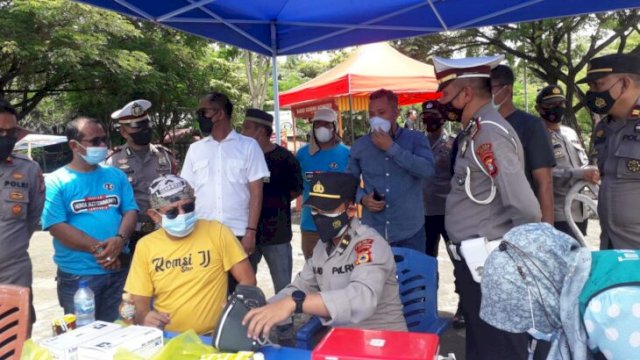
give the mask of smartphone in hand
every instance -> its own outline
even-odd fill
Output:
[[[373,191],[373,199],[377,201],[384,201],[385,197],[384,194],[379,193],[375,188]]]

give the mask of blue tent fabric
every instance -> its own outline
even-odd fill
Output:
[[[640,7],[640,0],[403,0],[176,0],[75,0],[131,16],[144,19],[269,56],[293,54],[327,50],[362,44],[424,35],[446,31],[512,23]]]

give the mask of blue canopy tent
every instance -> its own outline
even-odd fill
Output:
[[[640,0],[404,0],[75,0],[131,16],[147,20],[272,57],[273,67],[273,78],[277,80],[277,69],[276,56],[326,50],[362,44],[429,34],[433,33],[575,15],[640,7]],[[277,81],[274,81],[275,105],[275,114],[279,113]],[[276,139],[280,138],[279,120],[276,114]]]

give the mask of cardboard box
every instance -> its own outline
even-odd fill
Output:
[[[162,331],[156,328],[140,326],[129,326],[109,333],[104,336],[95,338],[88,342],[83,344],[78,347],[78,357],[83,360],[111,360],[114,356],[118,348],[122,347],[127,350],[143,357],[150,357],[162,348],[163,344],[163,335]]]
[[[312,360],[361,360],[365,359],[386,360],[435,360],[439,350],[439,337],[435,334],[391,331],[333,328],[312,352]]]
[[[51,338],[42,340],[38,343],[49,351],[55,360],[74,360],[78,359],[77,352],[79,345],[86,343],[94,339],[122,328],[120,326],[112,323],[100,321],[97,321],[87,325]]]

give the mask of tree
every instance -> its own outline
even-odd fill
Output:
[[[245,50],[242,50],[242,55],[244,60],[246,77],[248,82],[251,105],[254,108],[262,109],[267,97],[270,80],[271,66],[270,62],[271,58]]]
[[[576,85],[576,80],[583,76],[588,60],[605,52],[640,52],[640,46],[631,40],[640,33],[639,23],[640,15],[638,9],[614,12],[506,25],[470,30],[447,34],[396,41],[395,45],[403,52],[417,59],[424,59],[432,55],[449,56],[457,52],[464,51],[469,56],[496,53],[505,53],[512,64],[517,64],[516,60],[524,61],[528,71],[540,80],[543,85],[561,83],[565,84],[567,98],[571,106],[564,121],[580,133],[580,128],[575,115],[584,105],[585,88]],[[593,127],[591,122],[588,131]]]

